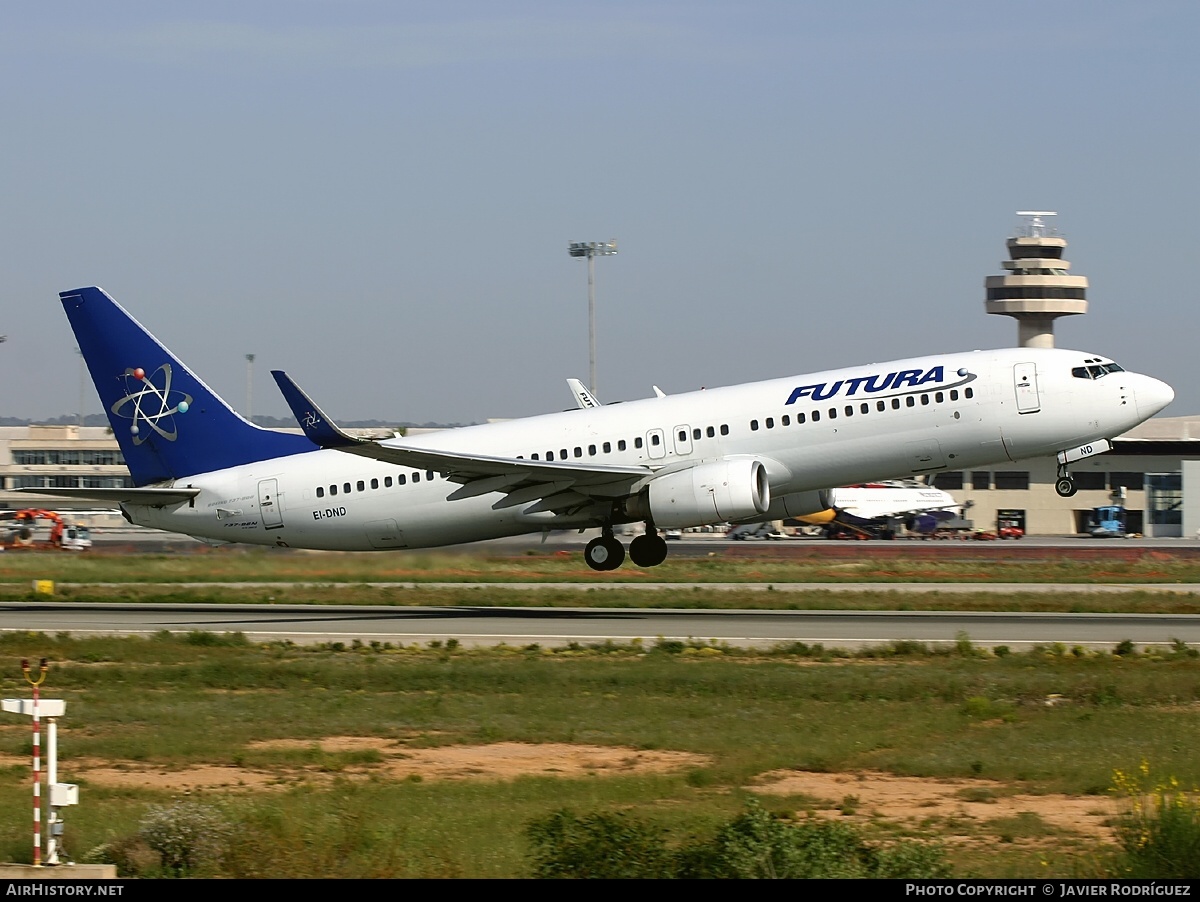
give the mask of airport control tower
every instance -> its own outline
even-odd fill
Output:
[[[1053,322],[1057,317],[1087,313],[1087,277],[1069,275],[1070,265],[1062,256],[1067,243],[1055,229],[1046,227],[1045,218],[1055,216],[1055,211],[1018,211],[1017,216],[1027,217],[1026,224],[1007,240],[1009,259],[1001,264],[1008,274],[986,277],[986,313],[1015,317],[1018,322],[1018,342],[1021,347],[1054,348]]]

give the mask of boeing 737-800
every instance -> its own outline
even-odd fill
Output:
[[[585,561],[595,570],[615,570],[626,557],[613,526],[644,521],[647,531],[630,542],[629,555],[636,566],[657,566],[668,554],[658,529],[798,517],[828,508],[824,488],[952,469],[973,468],[1044,455],[1059,455],[1059,493],[1073,493],[1068,464],[1110,448],[1109,440],[1154,415],[1173,399],[1173,389],[1157,379],[1129,372],[1102,356],[1078,351],[1024,348],[935,355],[568,411],[400,438],[366,440],[343,433],[282,371],[274,374],[304,434],[266,430],[244,420],[102,290],[90,286],[60,296],[133,479],[130,489],[35,489],[41,493],[116,501],[131,522],[210,540],[329,550],[363,550],[432,547],[562,528],[602,530],[585,548]]]

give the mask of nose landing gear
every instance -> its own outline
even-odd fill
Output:
[[[1076,494],[1077,488],[1072,477],[1070,475],[1065,464],[1059,464],[1055,486],[1055,490],[1060,497],[1070,497]]]

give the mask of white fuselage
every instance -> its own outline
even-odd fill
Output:
[[[1168,403],[1171,389],[1149,377],[1123,371],[1082,379],[1071,372],[1096,358],[1082,352],[1048,349],[1009,349],[944,355],[838,370],[443,431],[397,441],[398,445],[446,452],[600,465],[647,466],[646,485],[657,476],[718,459],[754,458],[766,468],[772,502],[766,519],[813,512],[811,492],[834,486],[989,465],[1055,453],[1123,433]],[[124,504],[133,522],[214,540],[333,550],[363,550],[446,545],[550,529],[605,525],[594,506],[568,514],[529,510],[533,503],[498,507],[499,492],[448,501],[460,484],[441,476],[336,450],[317,450],[176,480],[201,492],[192,502],[159,507]]]

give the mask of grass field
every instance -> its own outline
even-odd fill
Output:
[[[239,635],[190,634],[139,639],[0,634],[0,694],[27,696],[18,659],[50,659],[45,695],[69,702],[60,737],[60,780],[81,784],[82,805],[68,811],[67,848],[76,860],[107,855],[132,875],[154,875],[159,860],[138,831],[149,815],[175,818],[174,802],[196,803],[240,837],[200,872],[234,876],[513,877],[531,873],[525,825],[556,810],[621,812],[663,827],[674,844],[709,835],[755,797],[772,811],[852,822],[877,844],[912,837],[939,841],[957,877],[1112,876],[1113,774],[1146,765],[1188,787],[1200,785],[1200,657],[1182,644],[1139,655],[1056,647],[1000,656],[975,649],[967,639],[937,652],[908,642],[851,654],[799,646],[762,652],[681,643],[563,648],[252,645]],[[496,558],[446,555],[321,555],[236,552],[172,555],[10,555],[0,560],[0,598],[26,600],[32,579],[55,579],[61,599],[102,601],[263,602],[894,609],[1194,611],[1196,598],[1159,589],[1114,594],[940,593],[915,598],[888,591],[886,581],[1192,582],[1199,574],[1193,565],[1170,560],[1022,563],[887,561],[678,560],[652,571],[653,580],[680,583],[669,591],[484,588],[470,582],[604,582],[573,557]],[[29,861],[29,724],[0,722],[0,859]],[[880,589],[864,592],[715,590],[705,582],[872,582]],[[874,790],[904,778],[907,807],[897,808]],[[194,585],[218,579],[252,583],[238,590]],[[371,587],[368,582],[414,582],[415,588]]]
[[[702,648],[490,649],[252,646],[234,635],[85,640],[12,634],[0,638],[0,657],[14,662],[0,683],[4,696],[25,694],[16,659],[50,657],[46,696],[66,698],[60,779],[80,783],[83,805],[69,812],[69,849],[78,859],[102,844],[127,842],[146,813],[188,792],[248,832],[218,871],[249,876],[519,876],[529,872],[522,826],[557,808],[626,811],[662,824],[679,840],[711,830],[757,792],[772,810],[855,816],[874,840],[913,836],[941,839],[959,876],[1073,876],[1102,873],[1106,842],[1053,823],[1034,811],[969,817],[941,814],[897,820],[877,816],[850,791],[834,799],[766,792],[759,782],[771,772],[871,773],[978,781],[961,791],[996,800],[1008,794],[1068,793],[1106,806],[1114,768],[1135,768],[1143,759],[1188,785],[1200,784],[1200,762],[1193,753],[1200,712],[1200,663],[1187,648],[1148,657],[1054,651],[997,657],[962,644],[938,655],[906,644],[847,659]],[[484,762],[426,776],[393,768],[439,750],[492,749],[500,742],[618,751],[623,756],[690,752],[689,763],[657,772],[563,765],[497,778]],[[28,726],[0,730],[0,858],[28,861]],[[225,774],[225,786],[189,785],[207,767]]]
[[[316,553],[234,546],[211,549],[204,546],[187,546],[192,550],[158,554],[15,552],[0,556],[0,583],[26,583],[34,577],[70,582],[194,583],[214,580],[272,582],[560,582],[609,583],[668,582],[685,584],[739,582],[1040,582],[1073,583],[1112,582],[1194,583],[1200,580],[1200,560],[1148,552],[1132,556],[1115,552],[1097,559],[1076,559],[1049,548],[1037,560],[1016,560],[999,556],[940,559],[913,557],[792,558],[770,556],[770,548],[760,557],[718,554],[700,558],[672,558],[659,567],[644,569],[629,566],[605,574],[589,570],[578,552],[532,553],[521,556],[489,556],[487,552]]]
[[[593,573],[577,555],[531,555],[511,558],[441,553],[391,555],[282,553],[260,549],[223,549],[201,553],[139,555],[26,553],[0,556],[0,600],[28,600],[33,579],[55,580],[57,598],[70,601],[182,603],[281,603],[415,605],[561,606],[839,610],[975,610],[1160,613],[1200,613],[1200,594],[1172,590],[1169,585],[1200,582],[1200,562],[1148,556],[1136,560],[1078,561],[1070,560],[1014,561],[874,559],[828,561],[726,558],[678,559],[649,571],[627,568],[611,573]],[[890,582],[963,583],[1154,583],[1143,590],[1117,593],[1095,591],[1082,584],[1078,592],[929,593],[916,597],[887,590]],[[768,591],[710,587],[714,584],[875,583],[871,591]],[[481,587],[477,583],[556,583],[533,593],[523,588]],[[648,592],[631,586],[648,582],[671,584],[679,588]],[[214,581],[245,583],[239,588],[202,585]]]

